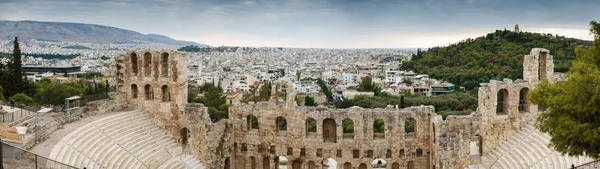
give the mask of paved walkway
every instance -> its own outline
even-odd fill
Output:
[[[49,138],[43,142],[36,145],[30,151],[42,156],[47,157],[49,156],[53,148],[64,136],[78,128],[90,123],[91,122],[102,118],[108,116],[116,114],[122,112],[110,112],[103,114],[89,117],[83,118],[74,122],[63,125],[63,128],[55,131],[51,133]]]

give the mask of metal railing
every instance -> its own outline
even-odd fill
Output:
[[[27,169],[77,169],[77,167],[72,166],[53,160],[47,158],[33,153],[25,150],[4,142],[0,140],[1,144],[1,150],[2,156],[1,165],[0,169],[22,169],[20,168]]]
[[[15,121],[18,121],[22,119],[36,114],[41,108],[40,106],[18,106],[14,108],[16,109],[12,109],[6,110],[9,112],[1,113],[0,114],[0,123],[11,123]]]

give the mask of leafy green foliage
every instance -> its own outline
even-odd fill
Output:
[[[385,124],[384,120],[380,119],[376,119],[373,124],[373,132],[376,133],[384,133],[385,129]]]
[[[258,81],[251,85],[249,91],[243,94],[241,99],[240,101],[244,103],[252,102],[256,102],[267,101],[270,99],[271,85],[270,83],[266,82],[259,83]]]
[[[321,92],[325,94],[328,101],[333,101],[333,95],[329,88],[327,86],[322,79],[317,79],[317,83],[321,89]]]
[[[307,132],[316,132],[317,126],[316,121],[313,119],[311,118],[307,120]]]
[[[568,71],[575,57],[574,48],[581,46],[586,47],[592,44],[587,41],[548,34],[544,34],[524,32],[519,33],[506,30],[497,30],[497,31],[475,39],[467,39],[455,44],[444,47],[434,47],[425,52],[419,51],[413,55],[412,60],[406,63],[402,64],[401,69],[412,70],[423,74],[427,74],[433,78],[446,80],[459,86],[463,86],[469,90],[479,86],[479,83],[487,82],[491,79],[501,79],[506,78],[515,79],[522,78],[522,69],[523,57],[533,48],[544,48],[549,49],[554,60],[555,67],[555,71],[562,72]]]
[[[106,56],[101,56],[100,59],[105,60],[109,60],[111,58]]]
[[[2,93],[3,89],[1,85],[0,88],[0,100],[4,100],[3,94]]]
[[[68,59],[72,59],[77,58],[75,57],[82,55],[80,54],[47,54],[29,53],[25,53],[22,55],[29,56],[36,58],[51,59],[62,59],[66,60]],[[3,53],[7,55],[12,55],[12,53]]]
[[[82,84],[73,82],[71,83],[51,83],[46,86],[42,89],[38,89],[38,92],[36,93],[34,98],[35,98],[38,104],[43,104],[61,105],[65,103],[65,99],[69,97],[76,96],[82,96],[85,92],[85,88]]]
[[[405,122],[405,127],[404,125],[405,129],[404,127],[406,133],[412,132],[416,131],[414,130],[416,121],[414,118],[408,118]]]
[[[405,78],[402,78],[402,82],[410,86],[414,83],[413,82],[410,78],[403,77]]]
[[[360,95],[356,96],[352,99],[346,99],[344,98],[335,102],[334,105],[338,108],[348,108],[354,106],[359,106],[365,108],[384,108],[388,105],[401,105],[410,106],[431,105],[435,107],[436,113],[442,115],[444,119],[449,115],[463,115],[468,114],[477,109],[478,99],[475,93],[478,90],[474,90],[467,92],[457,91],[436,97],[418,96],[404,96],[404,101],[402,101],[403,96],[370,96]]]
[[[567,81],[551,84],[546,81],[542,81],[535,90],[531,91],[529,98],[532,102],[548,112],[539,115],[535,127],[543,132],[548,133],[551,137],[549,145],[559,152],[572,156],[579,156],[584,155],[596,159],[600,159],[600,117],[600,23],[591,21],[591,31],[596,36],[593,45],[589,49],[577,48],[575,52],[576,54],[576,59],[570,70],[566,75]]]
[[[345,119],[342,121],[343,127],[343,133],[354,133],[354,124],[352,120],[350,119]]]
[[[102,73],[98,72],[87,72],[83,74],[77,74],[78,79],[79,78],[86,79],[92,79],[96,77],[104,77],[104,75]]]
[[[18,104],[23,104],[27,105],[34,104],[34,102],[33,98],[30,97],[23,93],[18,93],[9,98],[14,101]]]
[[[311,97],[307,95],[306,94],[304,101],[304,106],[317,106],[317,105],[312,97]]]
[[[188,91],[188,102],[193,103],[201,103],[208,107],[208,112],[210,117],[213,122],[219,121],[221,119],[228,118],[228,110],[231,105],[226,103],[226,97],[223,93],[222,89],[209,83],[208,83],[198,87],[191,87]],[[195,98],[199,93],[203,93],[203,97],[199,98]]]
[[[258,123],[258,119],[257,116],[253,115],[251,117],[251,128],[254,129],[258,129],[259,127]]]
[[[211,51],[211,48],[209,47],[190,46],[186,46],[179,48],[178,51],[193,52],[200,52],[207,53]]]

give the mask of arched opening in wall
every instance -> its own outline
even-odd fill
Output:
[[[365,163],[361,163],[358,168],[361,169],[367,169],[367,165]]]
[[[247,128],[248,130],[253,129],[257,129],[259,128],[258,124],[258,120],[257,116],[253,115],[248,115],[247,118]]]
[[[547,80],[547,61],[548,53],[546,52],[540,52],[539,55],[539,63],[538,78],[540,81],[545,80]]]
[[[400,167],[399,163],[395,162],[392,164],[392,169],[399,169]]]
[[[185,128],[185,127],[181,129],[180,132],[180,136],[182,145],[186,145],[188,143],[188,139],[190,132],[187,128]]]
[[[416,127],[416,119],[412,118],[407,118],[404,123],[405,139],[414,139],[416,134],[415,135]]]
[[[301,169],[302,167],[302,161],[300,160],[294,160],[292,164],[292,169]]]
[[[138,97],[138,89],[136,84],[132,84],[131,87],[131,91],[132,97],[133,99],[137,99]]]
[[[168,77],[168,62],[169,54],[165,52],[161,54],[161,63],[160,61],[161,68],[161,76],[164,77]]]
[[[414,162],[415,161],[409,161],[407,165],[407,168],[410,169],[415,169]]]
[[[419,148],[419,149],[416,150],[416,156],[418,157],[422,157],[423,155],[423,150]]]
[[[264,157],[263,159],[262,166],[263,164],[263,169],[270,169],[270,161],[268,157]]]
[[[138,73],[138,67],[139,69],[138,62],[138,58],[136,53],[132,51],[130,59],[131,60],[131,64],[133,76],[136,76]]]
[[[256,169],[257,168],[256,163],[256,158],[253,156],[250,157],[251,169]]]
[[[311,161],[309,161],[308,164],[308,169],[317,169],[316,166],[315,162]]]
[[[354,124],[352,120],[348,118],[347,118],[342,121],[343,131],[343,139],[354,139]]]
[[[507,90],[506,89],[502,89],[498,91],[497,96],[497,115],[506,115],[508,114],[509,104],[509,95]]]
[[[163,102],[166,102],[171,100],[170,97],[170,91],[167,85],[163,85],[161,88],[162,96],[162,98],[161,96]]]
[[[380,119],[376,119],[373,124],[373,138],[376,139],[383,139],[385,136],[385,124],[384,120]]]
[[[225,160],[224,165],[224,169],[231,169],[230,164],[230,160],[228,156]]]
[[[147,84],[149,85],[147,85],[144,87],[145,93],[145,99],[148,100],[152,100],[153,96],[153,94],[152,90],[151,85]]]
[[[152,70],[151,69],[152,65],[151,67],[152,60],[152,56],[149,52],[145,52],[147,53],[144,53],[144,75],[149,77],[151,74]]]
[[[312,135],[314,135],[316,132],[317,126],[316,121],[312,118],[308,118],[306,121],[306,130],[307,136]]]
[[[389,148],[386,152],[386,158],[392,158],[392,152]]]
[[[399,157],[401,158],[405,158],[405,153],[404,149],[401,149],[399,152]]]
[[[525,87],[520,90],[519,99],[519,112],[529,112],[529,101],[527,100],[529,91],[529,89]]]
[[[330,142],[335,143],[336,141],[337,136],[336,133],[336,124],[334,119],[328,118],[323,120],[323,138],[324,142]]]
[[[346,162],[345,164],[344,162],[343,168],[346,169],[352,169],[352,164],[348,162]]]
[[[280,116],[278,117],[277,117],[276,121],[276,125],[277,131],[287,131],[287,122],[285,118],[281,116]]]

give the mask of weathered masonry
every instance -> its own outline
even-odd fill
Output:
[[[551,150],[543,143],[549,139],[531,127],[532,121],[541,111],[537,106],[529,103],[526,98],[541,80],[558,81],[554,76],[552,57],[547,49],[535,48],[524,59],[523,79],[483,82],[478,93],[479,101],[477,110],[468,115],[458,116],[448,116],[446,120],[436,114],[433,106],[420,106],[401,109],[394,108],[368,109],[357,107],[342,109],[298,106],[293,102],[294,92],[280,99],[274,92],[285,89],[286,83],[275,83],[271,101],[230,106],[229,118],[215,123],[211,122],[206,109],[202,104],[187,104],[187,54],[174,51],[130,51],[116,59],[118,91],[131,108],[139,109],[173,139],[183,146],[183,152],[192,155],[210,168],[276,168],[283,166],[294,169],[334,168],[355,169],[380,168],[402,169],[432,168],[504,168],[512,166],[518,168],[565,168],[588,160],[570,161]],[[552,163],[550,159],[556,159],[562,163]],[[531,152],[525,155],[521,151]]]

